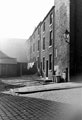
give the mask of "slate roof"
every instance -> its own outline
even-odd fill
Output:
[[[10,57],[6,55],[6,54],[1,51],[0,52],[0,59],[8,59],[9,58],[10,60]]]
[[[0,64],[17,64],[17,59],[16,58],[12,58],[5,54],[4,52],[0,51]]]

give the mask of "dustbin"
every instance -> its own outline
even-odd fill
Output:
[[[56,76],[55,75],[51,76],[53,77],[53,82],[56,82]]]
[[[61,81],[61,76],[56,76],[56,83],[60,83]]]

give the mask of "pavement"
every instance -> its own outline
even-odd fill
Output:
[[[24,76],[12,78],[4,78],[6,79],[2,78],[1,77],[1,81],[4,83],[11,85],[19,85],[23,86],[19,88],[18,87],[14,89],[10,89],[9,91],[4,91],[3,93],[15,95],[15,93],[23,94],[26,93],[26,94],[29,93],[39,92],[43,91],[58,90],[67,89],[78,88],[82,87],[82,83],[76,83],[72,82],[64,83],[53,83],[55,82],[45,83],[44,85],[44,79],[39,77],[40,76],[34,75],[27,75],[29,76]],[[23,87],[24,86],[26,87]]]
[[[76,109],[72,106],[69,104],[47,100],[40,99],[36,98],[26,97],[15,96],[3,94],[0,94],[0,120],[82,120],[82,116],[80,115],[82,115],[80,111]]]
[[[82,83],[78,83],[71,82],[67,83],[55,83],[44,85],[34,86],[36,85],[32,86],[27,86],[13,89],[11,89],[8,91],[3,91],[3,93],[15,95],[16,93],[21,94],[25,94],[39,92],[49,91],[58,90],[69,89],[78,88],[82,88]]]
[[[12,85],[22,85],[20,84],[24,85],[29,86],[37,85],[41,84],[40,80],[41,82],[41,78],[35,74],[33,75],[27,75],[19,77],[15,77],[5,78],[0,78],[0,80],[4,83]]]

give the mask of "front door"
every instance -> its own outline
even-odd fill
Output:
[[[46,77],[48,77],[48,59],[46,62]]]

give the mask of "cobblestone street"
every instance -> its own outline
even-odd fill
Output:
[[[40,92],[29,94],[21,94],[21,96],[31,97],[34,98],[38,98],[47,100],[59,102],[69,104],[75,105],[77,108],[77,106],[80,107],[78,106],[82,107],[82,87],[80,88],[76,88],[68,89],[64,89],[60,90],[62,89],[56,90],[52,90],[48,91]]]
[[[18,96],[0,93],[0,120],[73,120],[78,120],[78,116],[82,117],[81,115],[82,107],[81,109],[82,102],[81,104],[82,98],[82,89],[81,85],[80,88],[77,83],[75,84],[79,87],[78,88],[64,89],[59,89],[63,86],[61,85],[69,86],[68,88],[69,88],[74,84],[72,83],[67,84],[63,83],[65,84],[60,84],[60,86],[58,90],[54,89],[46,91],[33,93],[26,94],[28,93],[22,94],[18,94]],[[21,77],[21,81],[20,79],[16,79],[16,81],[12,80],[10,80],[6,82],[6,80],[2,81],[5,83],[13,85],[18,85],[20,81],[21,85],[23,81],[24,82],[29,84],[27,84],[26,83],[27,89],[29,85],[35,85],[36,85],[36,81],[32,82],[34,81],[30,80],[30,76],[28,82],[26,77],[25,82]],[[46,85],[42,85],[43,89],[45,86]],[[59,84],[54,84],[57,86],[59,86]],[[53,84],[49,85],[52,86],[52,85]],[[79,120],[81,120],[80,117]],[[36,86],[39,87],[41,86]],[[33,86],[29,86],[31,87]],[[31,84],[32,83],[34,84]]]
[[[14,96],[8,95],[0,94],[0,120],[67,120],[75,115],[76,117],[76,111],[73,112],[73,108],[70,105],[61,103],[60,102],[56,102],[45,100],[33,98],[25,97]]]

